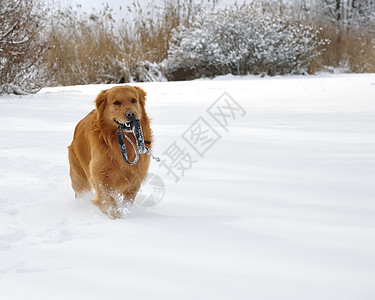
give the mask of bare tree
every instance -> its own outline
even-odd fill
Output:
[[[42,31],[45,25],[45,20],[47,13],[47,9],[42,0],[0,0],[0,93],[8,92],[19,93],[23,91],[35,91],[41,87],[41,67],[43,58],[43,54],[46,49],[46,42],[42,37]]]
[[[349,25],[354,25],[352,24],[361,25],[366,25],[375,23],[375,0],[321,0],[321,3],[317,5],[319,5],[325,14],[330,16],[335,21]]]

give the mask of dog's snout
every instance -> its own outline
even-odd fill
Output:
[[[126,111],[125,115],[128,121],[130,121],[136,119],[136,114],[134,110],[130,110]]]

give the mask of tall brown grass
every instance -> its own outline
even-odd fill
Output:
[[[126,71],[126,64],[122,64],[124,56],[124,42],[120,40],[114,31],[113,20],[109,11],[96,15],[90,15],[80,14],[71,8],[63,12],[60,11],[58,16],[52,27],[49,38],[49,50],[44,58],[48,63],[51,75],[55,84],[64,85],[86,84],[93,83],[112,82],[120,79]]]
[[[362,73],[375,73],[375,35],[365,28],[353,27],[351,28],[345,27],[339,24],[324,24],[320,26],[323,28],[322,33],[323,37],[331,41],[326,50],[314,63],[314,70],[317,71],[338,68],[345,72]]]
[[[142,77],[139,73],[145,62],[160,62],[167,57],[169,39],[172,29],[182,24],[188,26],[194,19],[196,12],[202,9],[202,3],[196,4],[190,0],[182,0],[176,1],[166,0],[160,8],[155,2],[151,2],[147,7],[141,7],[137,1],[127,8],[127,15],[131,15],[130,19],[118,18],[123,13],[121,9],[115,10],[106,4],[101,11],[89,14],[83,13],[70,7],[64,11],[59,11],[50,33],[50,41],[49,50],[45,58],[48,64],[53,80],[53,84],[62,85],[69,85],[95,83],[108,83],[125,82]],[[207,1],[211,6],[217,1]]]

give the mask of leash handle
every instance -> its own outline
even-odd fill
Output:
[[[121,153],[124,160],[130,165],[134,165],[138,162],[139,158],[139,154],[147,154],[156,161],[160,163],[160,158],[154,156],[151,150],[145,146],[145,143],[142,130],[139,119],[137,119],[132,121],[131,126],[131,131],[134,136],[136,140],[136,146],[126,134],[122,132],[125,129],[120,126],[118,127],[117,132],[118,140],[120,148]],[[129,161],[126,148],[125,142],[123,136],[127,139],[133,148],[135,153],[135,157],[133,161]],[[146,142],[149,144],[151,142]]]
[[[140,121],[139,119],[134,119],[136,120],[132,121],[132,132],[135,137],[138,149],[138,153],[141,154],[147,153],[148,151],[147,147],[145,145],[143,134],[141,126]]]
[[[122,134],[122,131],[119,125],[117,132],[118,140],[120,148],[121,153],[123,158],[127,163],[131,165],[135,165],[138,161],[139,159],[139,155],[137,149],[135,145],[131,140],[126,134]],[[127,153],[126,146],[123,137],[124,135],[126,139],[127,139],[133,148],[135,153],[135,157],[133,161],[129,161]]]

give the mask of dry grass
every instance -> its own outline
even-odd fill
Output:
[[[335,68],[339,68],[346,72],[363,73],[375,73],[375,44],[374,35],[364,29],[354,28],[346,29],[336,24],[330,24],[323,27],[322,35],[331,41],[325,52],[315,61],[313,70],[317,71],[327,69],[327,67]]]
[[[95,83],[108,83],[127,82],[139,76],[139,69],[143,62],[160,62],[167,57],[169,39],[172,29],[182,24],[187,25],[194,20],[194,16],[201,7],[188,0],[179,1],[165,1],[162,7],[158,7],[153,2],[143,9],[136,1],[128,9],[132,14],[133,18],[131,21],[122,19],[116,21],[113,17],[114,10],[106,4],[101,12],[90,15],[78,12],[71,8],[63,12],[60,11],[52,28],[49,38],[50,42],[49,51],[45,57],[54,81],[55,85],[69,85]],[[122,11],[116,11],[117,16]]]
[[[48,63],[51,74],[56,84],[65,85],[85,84],[92,83],[113,82],[121,78],[126,70],[126,66],[120,64],[123,60],[123,53],[122,44],[114,33],[109,13],[99,16],[80,16],[71,9],[60,14],[50,33],[49,41],[50,39],[49,50],[45,58]]]

